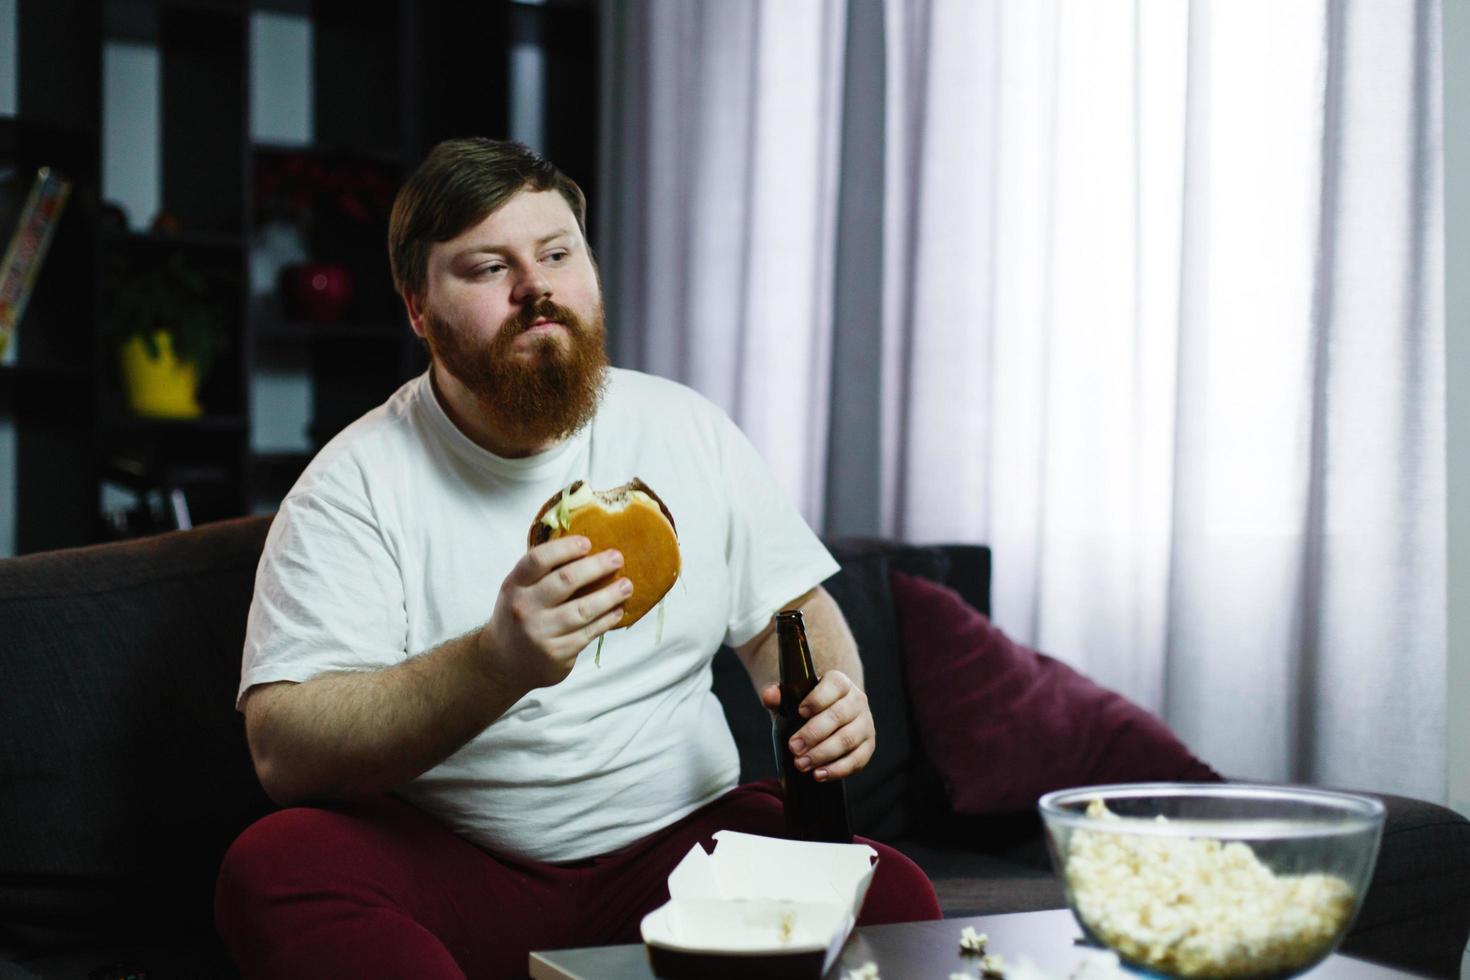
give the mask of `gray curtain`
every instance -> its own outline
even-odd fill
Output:
[[[616,233],[603,262],[619,361],[686,381],[721,402],[782,471],[807,516],[826,531],[990,543],[996,555],[994,614],[999,625],[1159,713],[1202,756],[1231,775],[1369,787],[1442,800],[1446,791],[1443,275],[1439,3],[1366,0],[851,0],[849,4],[639,2],[609,7],[607,227]],[[805,59],[790,77],[772,76],[772,64]]]
[[[822,526],[828,426],[838,177],[838,142],[846,5],[844,0],[814,0],[794,4],[778,0],[632,0],[607,7],[606,162],[603,226],[611,231],[600,257],[615,362],[688,383],[725,409],[755,443],[810,523]]]

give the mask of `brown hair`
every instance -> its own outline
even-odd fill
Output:
[[[446,140],[436,145],[399,191],[392,209],[388,239],[389,260],[396,291],[421,296],[426,285],[428,253],[434,243],[448,241],[485,219],[522,189],[555,190],[567,201],[585,238],[586,199],[578,185],[546,160],[519,142],[473,137]]]

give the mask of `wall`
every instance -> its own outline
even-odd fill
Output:
[[[0,557],[12,556],[15,550],[16,490],[16,444],[14,427],[8,416],[0,412]],[[0,0],[0,115],[13,116],[17,110],[16,0]]]
[[[531,38],[522,35],[512,43],[509,54],[510,93],[509,120],[509,137],[523,143],[540,154],[546,152],[545,130],[542,106],[545,83],[546,60],[543,48]],[[522,6],[540,6],[544,0],[513,0]]]
[[[103,199],[118,204],[127,216],[130,229],[145,232],[161,204],[161,92],[160,57],[156,46],[136,42],[106,41],[103,46],[102,85],[103,89],[101,191]],[[127,509],[137,504],[132,494],[104,482],[101,487],[99,505],[103,513]]]
[[[260,12],[252,17],[250,133],[254,141],[279,145],[309,145],[315,136],[312,109],[312,24],[306,17]],[[311,448],[308,433],[312,399],[309,356],[305,346],[259,352],[250,377],[251,447],[255,452],[302,451]],[[262,230],[251,247],[251,302],[262,302],[273,293],[279,266],[305,257],[300,241],[280,227]]]
[[[136,231],[146,231],[161,202],[161,130],[160,57],[156,47],[144,43],[109,41],[103,47],[103,82],[102,195],[104,199],[119,204],[127,214],[130,228]]]
[[[1447,794],[1450,807],[1470,817],[1470,674],[1470,383],[1470,277],[1463,272],[1470,268],[1470,0],[1441,0],[1442,26],[1445,217],[1445,260],[1447,515],[1448,550],[1447,559]],[[1470,980],[1470,950],[1467,946],[1460,969],[1461,980]]]
[[[1451,807],[1470,816],[1470,685],[1470,384],[1470,274],[1470,163],[1470,0],[1443,0],[1443,24],[1446,233],[1446,313],[1448,536],[1448,631],[1447,726],[1448,794]]]
[[[16,0],[0,0],[0,115],[14,115],[17,110],[17,97]]]

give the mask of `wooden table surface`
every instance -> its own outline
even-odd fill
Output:
[[[947,980],[952,971],[977,975],[978,958],[962,954],[958,945],[962,929],[968,925],[989,936],[988,951],[1002,956],[1008,965],[1014,965],[1023,956],[1048,973],[1065,978],[1086,958],[1089,948],[1076,945],[1082,934],[1069,910],[1053,910],[856,928],[824,980],[838,980],[870,961],[878,965],[882,980]],[[642,944],[531,953],[530,976],[535,980],[655,980]],[[1413,975],[1339,954],[1331,957],[1304,976],[1321,980],[1379,980]]]

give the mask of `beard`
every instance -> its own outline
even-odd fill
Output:
[[[476,343],[473,334],[425,310],[425,338],[434,361],[461,382],[474,395],[484,415],[501,434],[518,445],[538,446],[573,435],[594,418],[605,385],[608,362],[606,353],[604,315],[600,302],[589,322],[545,297],[503,321],[488,345]],[[553,320],[565,327],[568,344],[565,348],[555,335],[538,337],[530,350],[519,356],[511,350],[516,340],[537,318]]]

